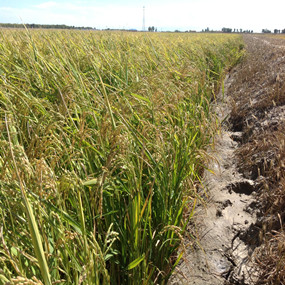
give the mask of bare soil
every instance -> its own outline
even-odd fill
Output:
[[[252,35],[244,37],[247,53],[246,59],[238,66],[231,70],[225,81],[225,94],[220,93],[213,107],[218,115],[221,123],[221,132],[215,139],[215,148],[209,151],[212,158],[208,166],[209,170],[204,173],[202,192],[206,189],[205,202],[198,205],[194,219],[188,227],[189,232],[197,237],[194,243],[186,239],[185,243],[191,244],[186,250],[183,260],[178,266],[169,284],[194,284],[198,285],[239,284],[284,284],[285,246],[284,252],[280,252],[280,244],[284,245],[285,239],[282,225],[285,220],[285,191],[284,187],[285,149],[285,41],[277,37],[268,37]]]

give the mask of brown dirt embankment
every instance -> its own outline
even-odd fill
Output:
[[[214,158],[208,167],[213,171],[205,172],[204,183],[208,191],[207,206],[199,206],[196,215],[196,229],[197,243],[189,247],[170,284],[209,284],[213,285],[217,284],[285,284],[285,234],[283,230],[283,225],[285,218],[285,74],[285,41],[279,38],[250,35],[244,37],[247,51],[247,56],[243,62],[231,71],[225,82],[225,94],[219,94],[215,109],[222,123],[221,135],[217,137],[215,150],[211,154]],[[193,233],[193,224],[188,227]]]
[[[268,37],[246,36],[245,40],[247,45],[248,55],[246,60],[237,70],[235,77],[235,84],[230,86],[229,93],[232,97],[233,105],[230,120],[234,129],[243,132],[236,154],[238,161],[239,171],[244,177],[258,182],[257,197],[260,209],[256,225],[258,229],[258,244],[262,245],[255,250],[255,260],[259,274],[256,284],[285,284],[285,233],[283,227],[285,219],[285,104],[285,40],[278,37]]]

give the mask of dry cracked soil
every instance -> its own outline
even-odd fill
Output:
[[[258,260],[264,241],[264,237],[268,231],[282,229],[282,220],[285,215],[271,211],[269,216],[270,205],[267,206],[269,185],[273,186],[278,184],[280,179],[273,179],[279,170],[277,166],[280,159],[280,140],[269,143],[270,137],[284,134],[285,108],[285,41],[279,37],[269,37],[249,35],[244,37],[247,55],[243,62],[230,71],[224,82],[224,95],[220,92],[213,106],[221,123],[221,130],[215,139],[215,148],[209,151],[211,160],[208,166],[209,171],[205,171],[203,179],[204,202],[197,206],[195,215],[188,227],[190,232],[196,236],[195,242],[185,239],[185,244],[192,244],[187,247],[182,260],[168,284],[175,285],[189,284],[202,285],[235,284],[239,285],[264,284],[279,284],[266,279]],[[266,221],[271,214],[270,223]]]

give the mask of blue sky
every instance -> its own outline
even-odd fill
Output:
[[[260,0],[241,0],[237,1],[227,0],[135,0],[116,0],[53,0],[49,1],[39,0],[0,0],[0,22],[5,23],[27,23],[50,24],[62,24],[80,26],[89,26],[101,29],[110,28],[142,29],[143,9],[145,5],[145,23],[146,27],[151,26],[157,27],[159,31],[172,30],[188,30],[190,29],[201,30],[207,27],[214,29],[220,29],[224,27],[251,29],[259,33],[262,28],[275,29],[273,28],[285,29],[285,20],[284,16],[285,6],[285,0],[274,0],[270,1]]]

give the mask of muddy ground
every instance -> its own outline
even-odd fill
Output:
[[[195,222],[188,225],[189,232],[197,237],[195,241],[185,238],[185,244],[192,245],[187,247],[183,260],[179,265],[169,284],[194,284],[198,285],[239,284],[284,284],[285,280],[284,266],[285,262],[285,238],[282,225],[285,220],[285,196],[284,191],[285,147],[285,40],[278,37],[268,37],[253,35],[244,36],[247,54],[243,62],[230,71],[225,80],[225,94],[220,93],[213,107],[221,122],[221,132],[215,139],[215,148],[209,151],[213,158],[208,166],[210,170],[205,172],[203,182],[207,194],[202,195],[207,203],[202,203],[196,208]]]

